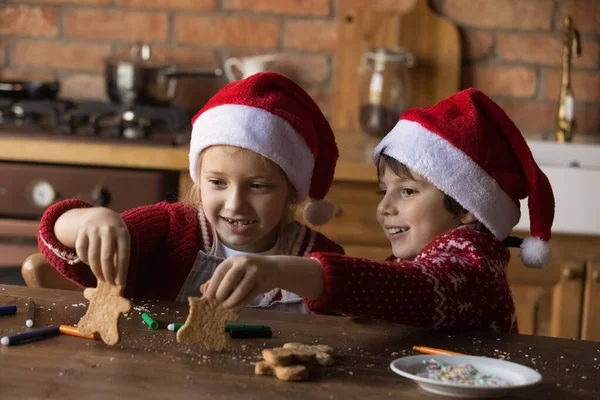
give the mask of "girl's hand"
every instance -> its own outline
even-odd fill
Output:
[[[75,248],[77,256],[90,267],[97,279],[113,285],[125,285],[130,255],[130,236],[127,226],[118,213],[105,208],[95,208],[87,217],[79,229],[75,243]]]
[[[269,291],[280,286],[282,278],[282,270],[274,258],[263,256],[236,255],[226,259],[218,266],[210,280],[210,285],[206,291],[205,296],[210,299],[216,299],[225,309],[238,309],[248,304],[258,295]]]

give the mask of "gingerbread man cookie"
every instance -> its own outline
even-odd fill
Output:
[[[274,376],[281,380],[288,381],[300,381],[307,380],[309,376],[309,372],[306,366],[301,364],[286,366],[278,366],[272,365],[265,361],[261,361],[255,364],[255,375]]]
[[[227,343],[225,333],[225,326],[228,321],[238,320],[239,314],[222,308],[216,300],[210,300],[206,298],[189,297],[190,310],[186,322],[177,332],[177,342],[189,344],[202,343],[209,350],[221,351],[226,347]]]
[[[288,349],[299,349],[315,353],[315,358],[318,364],[324,366],[330,366],[335,364],[334,358],[332,354],[333,350],[330,346],[326,345],[311,345],[299,343],[287,343],[283,345],[283,348]]]
[[[87,288],[84,292],[84,297],[90,301],[87,312],[78,324],[78,329],[81,334],[88,335],[98,332],[105,343],[109,345],[116,345],[120,340],[118,325],[120,313],[127,312],[131,309],[131,302],[121,296],[123,286],[114,286],[99,280],[97,284],[97,288]]]
[[[309,370],[307,366],[316,361],[319,365],[326,366],[334,365],[333,350],[330,346],[324,345],[311,345],[300,343],[286,343],[283,347],[262,349],[262,355],[264,360],[255,364],[255,375],[274,376],[281,380],[288,381],[301,381],[309,379]]]

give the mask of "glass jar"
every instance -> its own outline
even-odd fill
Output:
[[[361,80],[359,98],[359,115],[361,128],[369,136],[380,138],[386,135],[397,123],[401,114],[411,105],[411,83],[409,69],[414,66],[415,58],[413,54],[403,47],[377,48],[369,51],[363,55],[359,69]]]

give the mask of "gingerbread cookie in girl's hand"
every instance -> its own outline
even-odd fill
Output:
[[[87,312],[78,324],[78,329],[81,334],[88,335],[98,332],[105,343],[109,345],[116,345],[120,340],[118,325],[120,313],[127,312],[131,309],[131,302],[121,296],[123,287],[106,283],[98,279],[97,288],[87,288],[84,292],[84,297],[90,301]]]

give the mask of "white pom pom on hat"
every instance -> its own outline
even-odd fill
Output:
[[[303,218],[311,225],[316,226],[320,226],[325,224],[330,221],[333,217],[336,211],[336,207],[334,203],[326,199],[322,200],[312,201],[306,204],[303,211]]]
[[[521,259],[526,266],[533,268],[542,268],[549,264],[551,257],[551,249],[547,241],[542,240],[534,237],[529,237],[524,239],[520,247],[521,251]]]

